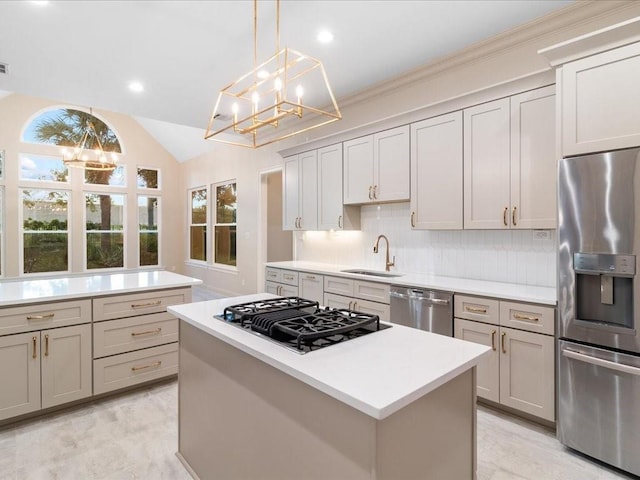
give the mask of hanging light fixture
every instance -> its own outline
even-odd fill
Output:
[[[254,49],[253,70],[220,91],[204,138],[225,143],[252,148],[257,148],[310,130],[336,121],[342,118],[330,86],[322,63],[318,60],[286,47],[280,50],[280,30],[279,25],[280,9],[279,0],[276,0],[276,53],[262,64],[257,63],[257,0],[254,0]]]
[[[84,133],[79,143],[70,151],[66,149],[62,150],[63,161],[66,166],[88,170],[103,171],[111,171],[116,168],[117,156],[113,153],[108,154],[104,150],[102,144],[91,119],[93,118],[92,109],[90,109],[90,116],[86,121]],[[89,147],[93,145],[93,149]]]

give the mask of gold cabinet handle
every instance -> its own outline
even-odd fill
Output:
[[[487,309],[486,308],[482,308],[467,306],[465,306],[465,311],[472,313],[478,313],[485,314],[487,313]]]
[[[506,332],[502,332],[501,335],[501,343],[502,353],[505,354],[507,353],[505,345],[505,342]]]
[[[357,301],[354,301],[354,303],[353,310],[356,311],[357,311]]]
[[[157,301],[141,304],[131,304],[131,308],[134,309],[152,307],[161,305],[161,300],[157,300]]]
[[[34,336],[32,338],[33,347],[33,351],[32,358],[35,359],[37,358],[37,349],[36,351],[37,345],[37,338],[38,337]]]
[[[45,349],[44,356],[48,356],[49,354],[49,335],[47,334],[45,334]]]
[[[299,217],[298,224],[298,228],[300,229],[304,228],[302,226],[303,217]]]
[[[537,322],[539,321],[539,317],[525,315],[518,313],[516,313],[513,315],[515,319],[522,320],[533,321]]]
[[[508,226],[507,219],[507,217],[508,207],[505,207],[503,213],[503,220],[504,226]]]
[[[514,206],[512,212],[512,224],[515,226],[517,226],[517,207]]]
[[[496,351],[495,340],[495,336],[497,332],[496,330],[492,330],[491,335],[491,346],[493,351]]]
[[[411,218],[410,220],[412,229],[413,228],[415,228],[415,213],[413,210],[411,213]]]
[[[338,218],[338,228],[342,229],[343,228],[342,223],[342,216],[341,214]]]
[[[374,200],[377,199],[377,185],[374,185],[373,188],[373,198]]]
[[[306,277],[305,278],[309,280],[314,280],[316,279],[315,275],[306,275]]]
[[[131,371],[137,371],[146,369],[151,368],[159,367],[160,366],[162,362],[160,361],[158,361],[147,365],[131,367]]]
[[[133,337],[137,336],[153,334],[157,334],[161,333],[162,329],[163,328],[159,327],[158,328],[151,330],[144,331],[140,332],[132,332],[131,335]]]
[[[353,305],[352,307],[353,302],[351,301],[350,300],[349,305],[348,309],[350,310],[353,310]]]
[[[374,199],[372,197],[372,190],[373,186],[370,185],[369,188],[368,196],[370,200]]]
[[[50,319],[54,317],[56,315],[53,313],[48,313],[50,314],[40,315],[31,315],[26,317],[28,321],[29,320],[35,320]]]

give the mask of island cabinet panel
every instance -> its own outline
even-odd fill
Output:
[[[454,311],[454,337],[492,347],[491,355],[481,361],[477,368],[477,397],[553,422],[555,419],[555,358],[554,349],[555,309],[547,306],[461,295],[456,295]]]
[[[378,420],[236,348],[181,320],[180,325],[179,439],[178,456],[195,478],[202,480],[231,479],[325,480],[329,479],[380,480],[416,479],[421,478],[468,480],[475,478],[475,424],[474,369],[469,370],[383,419]]]
[[[628,45],[583,58],[564,64],[558,71],[558,75],[561,79],[562,143],[562,155],[567,156],[640,146],[640,88],[640,41]]]
[[[34,332],[0,337],[0,392],[0,420],[36,411],[41,408],[40,376],[40,332]]]
[[[92,365],[91,342],[91,324],[75,326],[41,331],[40,349],[42,388],[42,408],[47,408],[92,396]]]
[[[91,300],[78,300],[74,301],[50,302],[25,306],[8,307],[0,309],[0,335],[18,333],[79,324],[91,322]]]
[[[137,294],[115,295],[93,299],[93,317],[94,321],[100,321],[146,314],[164,312],[167,306],[191,302],[191,288],[185,289],[176,289],[148,292]]]

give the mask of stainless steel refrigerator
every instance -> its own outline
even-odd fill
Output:
[[[558,378],[558,438],[564,445],[624,470],[640,476],[640,304],[640,282],[637,274],[640,255],[640,147],[618,151],[565,158],[559,163],[558,272],[558,345],[557,352]]]

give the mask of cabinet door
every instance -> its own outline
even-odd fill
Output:
[[[343,224],[343,181],[342,143],[317,150],[318,171],[318,230],[343,229]]]
[[[280,290],[281,284],[275,282],[269,281],[265,281],[265,292],[268,293],[275,295],[280,295]]]
[[[497,347],[499,327],[491,325],[455,318],[454,321],[454,337],[463,340],[492,347],[491,354],[483,359],[478,365],[476,374],[477,382],[477,395],[482,398],[496,402],[500,401],[500,377],[499,373],[500,367],[499,363],[500,359]]]
[[[283,230],[296,230],[299,213],[299,193],[300,189],[299,185],[300,181],[299,177],[298,156],[296,155],[291,157],[287,157],[284,162],[283,195]]]
[[[88,397],[92,395],[92,351],[91,324],[41,331],[42,407],[45,408],[69,402]]]
[[[300,201],[299,208],[299,228],[305,230],[317,230],[318,218],[317,204],[318,202],[318,187],[317,152],[315,150],[298,155],[300,180],[299,185],[299,197]]]
[[[416,229],[462,229],[463,225],[463,144],[462,111],[452,113],[415,123],[411,127],[411,226]]]
[[[380,320],[390,322],[390,307],[389,305],[357,298],[353,298],[354,302],[352,305],[353,310],[355,311],[373,315],[379,315]]]
[[[0,337],[0,397],[0,420],[28,413],[40,409],[41,404],[40,387],[40,332],[33,332]]]
[[[510,217],[512,228],[556,228],[556,181],[557,171],[555,105],[555,86],[550,86],[511,97],[511,208]]]
[[[400,201],[409,200],[410,196],[410,149],[409,134],[410,126],[404,126],[374,134],[374,181],[373,197],[375,201]]]
[[[284,285],[282,285],[280,289],[280,294],[281,296],[290,297],[298,297],[299,295],[299,290],[298,286]]]
[[[510,99],[505,98],[464,110],[464,229],[504,229],[509,227],[510,138]]]
[[[500,403],[547,420],[554,421],[555,417],[554,399],[555,391],[554,366],[554,337],[501,327],[500,332]]]
[[[640,41],[632,44],[578,60],[566,64],[561,68],[562,102],[562,155],[566,156],[640,146],[640,88]]]
[[[323,275],[313,274],[299,272],[299,294],[301,298],[316,301],[321,305],[323,304],[324,297],[323,286]]]
[[[372,192],[374,184],[373,165],[373,136],[366,136],[343,143],[343,152],[344,156],[343,171],[343,198],[344,204],[358,204],[367,203],[373,201]]]

